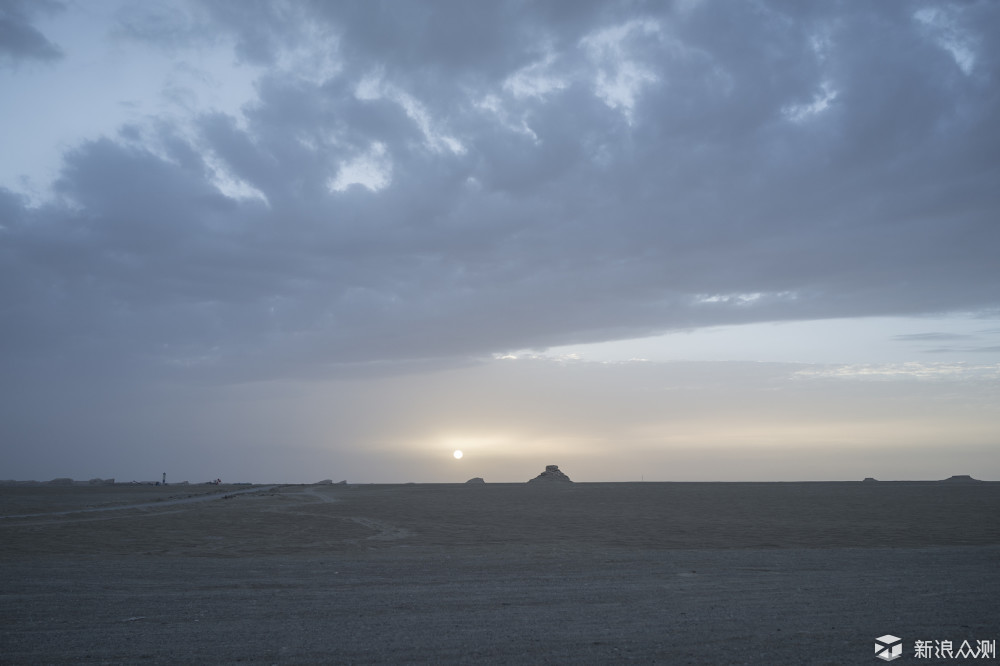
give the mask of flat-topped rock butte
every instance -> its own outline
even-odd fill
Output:
[[[529,480],[529,483],[540,482],[554,482],[573,483],[567,475],[560,471],[558,465],[547,465],[544,471],[536,477]]]

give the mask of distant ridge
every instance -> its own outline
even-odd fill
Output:
[[[939,482],[944,483],[978,483],[982,481],[973,478],[969,475],[954,475]]]

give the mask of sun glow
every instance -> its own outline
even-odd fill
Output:
[[[463,456],[463,452],[460,450],[455,450],[453,454],[455,459],[461,459]]]

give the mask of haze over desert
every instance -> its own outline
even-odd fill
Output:
[[[787,0],[0,0],[0,664],[828,664],[993,661],[1000,630],[1000,1],[990,0],[791,1]]]

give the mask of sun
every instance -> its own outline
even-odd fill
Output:
[[[461,459],[463,456],[463,452],[460,450],[455,450],[453,454],[455,459]]]

